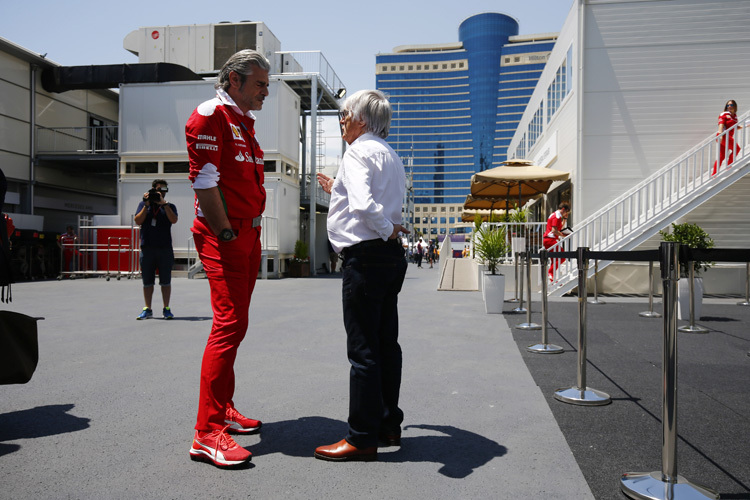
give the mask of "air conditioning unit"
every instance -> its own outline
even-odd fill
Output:
[[[242,49],[253,49],[263,54],[271,63],[271,73],[281,73],[280,50],[280,42],[263,22],[247,22],[231,23],[227,22],[217,24],[143,27],[128,34],[124,39],[123,48],[138,56],[140,63],[168,62],[184,66],[199,74],[216,74],[231,55]]]

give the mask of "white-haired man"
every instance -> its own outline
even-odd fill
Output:
[[[196,217],[192,228],[195,244],[210,285],[213,323],[202,360],[199,402],[195,436],[189,453],[192,459],[206,461],[220,467],[240,465],[251,460],[251,453],[238,445],[227,433],[247,434],[259,431],[262,422],[244,416],[237,411],[232,400],[235,388],[234,363],[238,348],[247,331],[249,306],[261,259],[260,224],[266,198],[264,187],[264,154],[255,138],[253,110],[260,110],[268,93],[270,64],[264,56],[253,50],[243,50],[230,57],[219,73],[216,97],[199,105],[187,122],[186,133],[190,164],[189,176],[196,196]]]
[[[401,381],[402,353],[398,341],[398,319],[397,302],[407,268],[407,264],[399,234],[409,232],[401,223],[402,202],[405,190],[405,174],[402,162],[385,140],[388,134],[392,110],[386,96],[378,91],[367,90],[355,93],[344,102],[340,115],[342,137],[350,146],[345,153],[335,180],[323,174],[317,174],[318,182],[331,196],[327,222],[329,239],[335,251],[343,253],[343,308],[350,372],[350,390],[349,431],[344,439],[331,445],[317,447],[314,457],[334,461],[368,461],[377,460],[377,445],[399,446],[403,413],[398,405]]]

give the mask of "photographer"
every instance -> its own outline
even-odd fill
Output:
[[[171,233],[171,225],[178,221],[177,210],[174,204],[167,203],[164,198],[168,191],[167,182],[162,179],[155,179],[152,184],[152,189],[145,193],[142,200],[139,204],[134,219],[135,223],[141,225],[140,236],[141,249],[140,259],[145,305],[137,320],[147,319],[153,316],[151,305],[155,281],[155,272],[159,269],[159,282],[161,289],[163,301],[163,319],[170,319],[174,317],[169,306],[171,291],[171,272],[174,261]]]

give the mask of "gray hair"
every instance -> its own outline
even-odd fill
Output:
[[[392,112],[392,108],[385,94],[377,90],[362,90],[353,94],[345,100],[342,109],[352,112],[352,118],[365,123],[365,131],[383,138],[388,137]]]
[[[252,75],[253,65],[265,71],[270,71],[270,62],[260,53],[251,49],[244,49],[231,56],[226,62],[219,73],[215,88],[226,90],[230,87],[230,81],[229,74],[233,71],[239,75],[244,83],[246,76]]]

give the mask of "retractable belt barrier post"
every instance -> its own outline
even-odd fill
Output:
[[[689,316],[690,324],[679,327],[678,331],[686,333],[707,333],[710,331],[706,328],[695,324],[695,308],[694,285],[694,262],[688,259],[687,264],[688,269],[689,301]]]
[[[595,264],[594,269],[595,267],[594,278],[594,299],[587,301],[591,304],[596,305],[602,305],[607,303],[598,299],[598,287],[597,283],[598,277],[598,259],[595,259]]]
[[[531,272],[532,256],[530,252],[525,252],[526,260],[526,275],[527,303],[526,314],[527,312],[526,322],[516,326],[516,328],[523,330],[537,330],[541,329],[541,325],[531,322]]]
[[[746,262],[746,269],[745,292],[745,300],[737,303],[737,305],[744,306],[750,306],[750,262]]]
[[[548,344],[547,319],[548,315],[547,298],[547,283],[548,279],[547,274],[547,255],[548,253],[546,249],[541,249],[539,255],[541,279],[542,325],[542,340],[541,344],[535,344],[527,347],[527,351],[544,354],[555,354],[563,352],[563,348],[552,344]]]
[[[654,311],[653,308],[653,261],[649,261],[649,278],[648,282],[649,290],[649,310],[639,313],[639,316],[643,317],[652,318],[659,318],[663,316],[659,313]]]
[[[586,386],[586,311],[587,297],[586,286],[588,266],[588,247],[579,247],[577,251],[579,320],[578,331],[578,359],[577,386],[566,389],[560,389],[554,393],[554,397],[559,400],[571,404],[592,406],[597,405],[605,405],[611,402],[609,395]]]
[[[520,281],[520,294],[518,295],[519,301],[519,305],[510,312],[516,314],[524,313],[527,311],[524,307],[523,290],[524,286],[523,273],[524,266],[522,265],[520,266],[521,272],[520,280],[517,275],[516,283],[517,287]],[[520,260],[526,257],[526,252],[518,252],[519,260]]]
[[[694,484],[677,474],[676,448],[677,430],[677,356],[676,315],[677,297],[676,288],[679,275],[679,244],[672,242],[662,242],[660,247],[663,288],[664,327],[663,332],[663,363],[662,378],[663,382],[662,437],[662,470],[648,473],[624,473],[621,478],[621,490],[629,497],[639,499],[677,500],[684,499],[718,499],[718,495],[708,488]]]
[[[519,268],[519,252],[515,252],[514,257],[514,269],[515,273],[514,292],[514,297],[506,301],[512,303],[519,302],[518,293]]]

